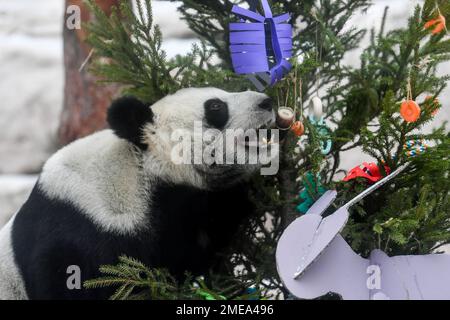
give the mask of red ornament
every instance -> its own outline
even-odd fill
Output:
[[[355,179],[359,177],[365,178],[366,179],[373,183],[377,182],[383,178],[380,168],[374,163],[370,163],[364,162],[363,165],[363,169],[359,166],[356,167],[349,171],[348,175],[343,179],[343,181],[347,181]],[[389,167],[385,165],[384,167],[385,171],[388,175],[392,172],[391,171]]]
[[[296,136],[298,136],[298,137],[303,135],[305,130],[303,123],[300,121],[296,121],[291,127],[291,129]]]
[[[408,123],[417,121],[419,119],[421,110],[417,103],[413,100],[406,100],[402,102],[400,110],[400,113],[403,119]]]

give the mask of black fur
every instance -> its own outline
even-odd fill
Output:
[[[212,99],[205,102],[204,106],[205,110],[205,116],[207,123],[217,129],[221,129],[225,126],[229,119],[229,114],[228,105],[220,99]]]
[[[273,106],[274,102],[273,99],[269,98],[268,98],[264,100],[259,104],[259,107],[267,111],[271,111],[270,112],[273,110]]]
[[[48,199],[37,185],[27,201],[16,216],[13,227],[12,236],[15,258],[24,280],[29,299],[106,299],[114,292],[112,288],[96,289],[68,290],[66,286],[68,275],[66,271],[68,266],[77,265],[81,268],[82,281],[99,277],[98,267],[103,264],[116,264],[118,256],[124,254],[136,258],[149,266],[166,268],[178,278],[182,280],[185,270],[195,274],[201,274],[218,261],[217,253],[228,245],[243,219],[251,212],[252,208],[248,199],[246,186],[242,185],[220,191],[205,191],[183,185],[174,186],[159,182],[152,197],[152,203],[158,204],[148,214],[151,222],[149,226],[134,236],[126,236],[100,231],[79,209],[67,202]]]
[[[140,148],[145,150],[147,147],[142,140],[142,129],[146,123],[153,121],[153,113],[150,107],[134,97],[123,97],[114,101],[108,110],[107,116],[107,120],[110,126],[118,136],[131,142]]]

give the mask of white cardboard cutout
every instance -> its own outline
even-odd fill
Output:
[[[331,292],[341,295],[343,299],[365,300],[370,299],[376,300],[387,299],[403,300],[408,299],[450,299],[450,255],[438,254],[388,257],[382,250],[375,250],[371,252],[369,259],[364,259],[354,252],[339,233],[347,223],[349,206],[353,204],[400,173],[406,166],[400,168],[327,217],[322,219],[321,215],[331,204],[336,197],[336,191],[328,191],[315,203],[307,213],[294,221],[283,233],[278,243],[276,254],[277,266],[280,277],[287,289],[297,298],[308,299],[319,297]]]

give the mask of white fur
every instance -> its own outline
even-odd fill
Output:
[[[122,233],[132,233],[140,227],[147,225],[145,212],[149,209],[149,197],[147,193],[149,181],[144,173],[139,159],[133,151],[132,147],[127,141],[120,139],[110,130],[105,130],[74,142],[62,149],[49,159],[45,165],[38,184],[48,197],[70,202],[82,210],[98,226],[107,231]]]
[[[15,262],[12,245],[11,233],[14,217],[0,230],[0,300],[21,300],[28,299],[24,286],[22,277]]]

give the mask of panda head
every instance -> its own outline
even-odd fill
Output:
[[[127,140],[140,149],[144,155],[145,167],[154,174],[167,177],[178,176],[174,180],[193,184],[201,186],[224,185],[240,180],[261,167],[261,163],[244,163],[237,161],[237,155],[244,155],[248,158],[250,152],[256,152],[250,148],[248,138],[242,144],[236,142],[231,149],[227,147],[226,136],[234,131],[239,133],[233,137],[238,137],[240,132],[250,130],[270,127],[274,122],[275,117],[271,100],[265,94],[249,91],[238,93],[231,93],[215,88],[190,88],[180,90],[173,94],[165,97],[151,106],[146,105],[132,97],[124,97],[114,102],[108,112],[108,121],[111,128],[119,137]],[[180,141],[174,138],[175,131],[188,136],[192,143],[189,163],[178,164],[174,163],[174,147],[182,145]],[[194,160],[196,142],[200,141],[202,153],[212,149],[212,154],[221,149],[216,145],[221,141],[223,162],[217,161],[202,161]],[[262,147],[269,148],[275,148],[275,144],[269,144]],[[261,140],[259,136],[255,146],[260,147]],[[235,159],[232,163],[226,160]],[[268,152],[272,157],[273,151]],[[237,152],[240,147],[242,152]]]

